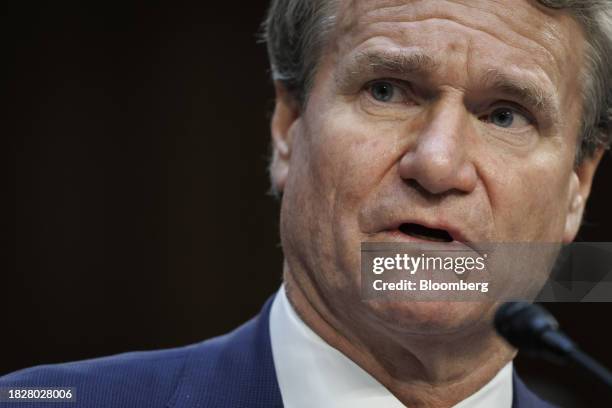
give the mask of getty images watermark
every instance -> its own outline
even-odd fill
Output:
[[[482,256],[449,256],[431,255],[427,256],[423,253],[417,256],[397,253],[393,256],[377,256],[372,259],[372,272],[376,275],[380,275],[387,271],[403,271],[412,276],[420,272],[444,271],[460,275],[474,270],[481,271],[486,269],[485,261],[488,256],[485,252]],[[377,291],[396,290],[404,290],[413,291],[417,290],[436,291],[479,291],[484,293],[488,292],[489,282],[467,282],[460,278],[457,282],[438,282],[431,279],[420,279],[416,280],[402,279],[392,282],[387,282],[381,278],[373,281],[373,289]]]
[[[396,243],[364,242],[361,246],[361,279],[362,295],[363,299],[421,301],[502,301],[522,299],[531,301],[596,302],[612,302],[612,243],[576,243],[565,245],[558,243],[495,243],[475,244],[423,242],[415,243]]]

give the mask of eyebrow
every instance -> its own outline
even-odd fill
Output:
[[[557,125],[561,125],[561,119],[560,110],[557,98],[551,93],[543,89],[539,84],[532,80],[527,78],[516,78],[496,69],[489,69],[483,76],[482,83],[487,89],[491,89],[505,95],[515,98],[528,106],[541,111]]]
[[[399,53],[395,52],[377,51],[363,51],[354,56],[336,76],[336,81],[341,84],[350,83],[353,78],[362,76],[365,74],[390,74],[405,75],[409,74],[414,75],[428,75],[440,65],[430,56],[421,52]]]
[[[421,52],[400,53],[392,52],[369,52],[365,51],[357,55],[356,62],[361,63],[367,63],[374,72],[381,71],[403,73],[413,73],[426,74],[438,68],[439,64],[430,56]]]
[[[355,82],[354,79],[373,74],[406,76],[429,77],[440,67],[441,63],[429,55],[420,51],[410,52],[404,52],[369,50],[358,53],[348,62],[345,67],[337,72],[336,79],[339,86]],[[530,108],[544,113],[549,120],[560,126],[561,117],[559,105],[554,94],[545,90],[535,81],[528,78],[518,77],[505,73],[497,69],[493,68],[488,70],[479,80],[480,86],[487,90],[511,97]]]

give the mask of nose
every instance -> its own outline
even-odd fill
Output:
[[[438,100],[430,109],[415,142],[407,151],[400,160],[399,169],[400,176],[406,181],[412,181],[417,183],[431,194],[441,194],[453,191],[458,191],[462,193],[469,193],[475,188],[477,181],[477,171],[471,159],[469,135],[472,131],[468,112],[462,103],[455,101],[446,101]]]

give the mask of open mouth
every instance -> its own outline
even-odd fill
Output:
[[[399,226],[399,231],[405,234],[419,239],[437,242],[452,242],[453,240],[452,236],[445,230],[430,228],[424,226],[419,224],[411,223],[404,223]]]

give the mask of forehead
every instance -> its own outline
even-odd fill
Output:
[[[339,59],[369,48],[400,49],[404,51],[414,48],[444,62],[437,67],[448,72],[439,72],[443,77],[461,76],[457,66],[469,67],[476,78],[483,75],[487,69],[503,67],[507,70],[520,70],[545,82],[559,91],[563,88],[569,93],[572,84],[568,82],[568,78],[576,79],[579,75],[584,38],[580,26],[567,11],[548,9],[531,0],[496,1],[492,0],[340,0],[337,16],[337,29],[333,46]]]
[[[548,59],[548,63],[561,63],[563,59],[571,57],[582,38],[580,26],[566,11],[550,9],[540,5],[536,0],[450,0],[340,0],[337,19],[340,36],[347,35],[356,43],[367,37],[383,33],[397,39],[402,39],[406,31],[410,31],[411,25],[415,27],[420,23],[453,23],[459,28],[488,36],[510,46],[514,46],[534,52],[539,56]]]

